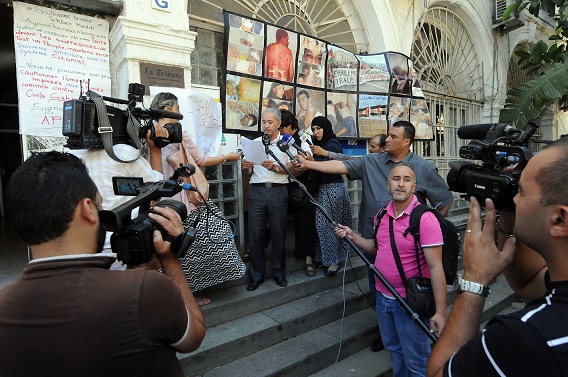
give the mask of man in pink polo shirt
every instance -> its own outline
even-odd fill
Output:
[[[411,166],[401,162],[391,171],[387,185],[392,199],[386,207],[386,213],[379,225],[376,240],[363,238],[349,228],[339,224],[336,234],[341,237],[349,237],[363,251],[370,254],[376,254],[375,266],[402,297],[406,297],[405,288],[395,262],[390,241],[390,223],[392,223],[394,238],[406,279],[419,276],[414,239],[409,233],[405,238],[404,233],[409,226],[411,212],[419,203],[414,193],[416,186],[416,176]],[[425,376],[427,363],[431,350],[429,337],[406,312],[382,283],[375,277],[376,291],[376,307],[380,332],[385,348],[390,350],[394,377],[405,376]],[[443,238],[438,219],[430,212],[425,212],[420,219],[420,242],[419,259],[422,276],[431,278],[437,312],[432,318],[423,320],[430,323],[431,332],[437,328],[441,334],[446,320],[446,286],[442,262],[442,252]]]

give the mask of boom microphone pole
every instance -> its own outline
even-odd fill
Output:
[[[413,319],[415,320],[418,325],[427,335],[433,342],[437,342],[438,338],[435,334],[431,333],[429,327],[422,321],[417,313],[413,311],[410,307],[390,283],[365,256],[364,254],[355,244],[350,238],[346,236],[342,239],[350,246],[372,271],[375,275]],[[329,222],[333,228],[337,228],[338,225],[324,208],[316,202],[315,198],[311,195],[305,186],[298,180],[291,173],[286,167],[274,154],[269,148],[268,151],[269,153],[288,175],[291,180],[297,183],[300,188],[304,191],[309,199],[320,211]]]

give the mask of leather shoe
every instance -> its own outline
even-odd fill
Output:
[[[371,352],[378,352],[383,349],[384,349],[384,345],[383,345],[381,337],[380,338],[380,334],[373,342],[370,348]]]
[[[330,270],[329,267],[324,271],[324,275],[328,277],[334,276],[336,273],[340,271],[341,267],[342,266],[337,266],[335,270]]]
[[[284,277],[280,277],[282,278],[274,278],[274,279],[278,285],[282,287],[286,287],[288,284],[287,279]]]
[[[247,291],[253,291],[257,289],[263,281],[250,281],[247,285]]]

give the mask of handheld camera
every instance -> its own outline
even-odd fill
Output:
[[[113,232],[111,239],[112,250],[116,253],[119,260],[128,265],[138,265],[149,261],[154,252],[153,241],[153,230],[158,229],[162,234],[163,239],[171,242],[171,250],[179,258],[183,257],[191,245],[195,236],[195,230],[191,229],[187,232],[175,238],[167,233],[160,224],[152,220],[147,215],[152,212],[151,202],[162,197],[170,197],[178,193],[183,189],[194,189],[182,181],[181,177],[188,177],[196,171],[192,164],[176,169],[174,175],[169,179],[151,183],[144,183],[141,177],[113,177],[113,186],[117,195],[136,195],[133,199],[111,210],[104,210],[100,212],[101,223],[104,230]],[[154,207],[168,207],[174,209],[180,216],[183,221],[187,216],[187,210],[186,205],[178,201],[165,199],[158,202]],[[132,220],[132,212],[134,208],[139,208],[137,217]]]
[[[491,198],[497,209],[510,208],[514,207],[513,199],[518,191],[518,182],[522,171],[533,154],[532,150],[528,147],[529,139],[540,126],[538,120],[534,120],[527,123],[521,131],[505,124],[488,124],[459,127],[458,136],[462,139],[485,139],[481,140],[473,140],[466,146],[461,147],[459,153],[460,157],[471,160],[481,160],[482,166],[468,161],[453,161],[449,163],[450,170],[446,179],[450,190],[466,194],[466,198],[474,196],[483,204],[485,198]],[[502,169],[515,166],[507,172]]]

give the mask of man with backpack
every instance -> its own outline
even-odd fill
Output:
[[[419,246],[410,232],[410,220],[412,211],[420,204],[414,193],[416,186],[416,176],[412,167],[406,163],[401,163],[392,169],[388,180],[387,187],[392,199],[384,210],[380,211],[375,218],[376,228],[374,239],[365,238],[354,233],[351,229],[340,224],[335,233],[340,237],[348,237],[366,253],[376,254],[375,267],[394,288],[401,297],[407,298],[407,281],[418,277],[430,279],[435,305],[435,311],[431,318],[422,318],[426,323],[430,322],[430,330],[442,332],[446,319],[446,282],[442,260],[443,237],[439,221],[434,213],[426,210],[420,218],[420,229]],[[431,350],[429,337],[409,314],[402,308],[389,290],[376,277],[375,286],[377,290],[376,305],[380,332],[385,348],[390,351],[394,376],[425,376],[427,362]]]

